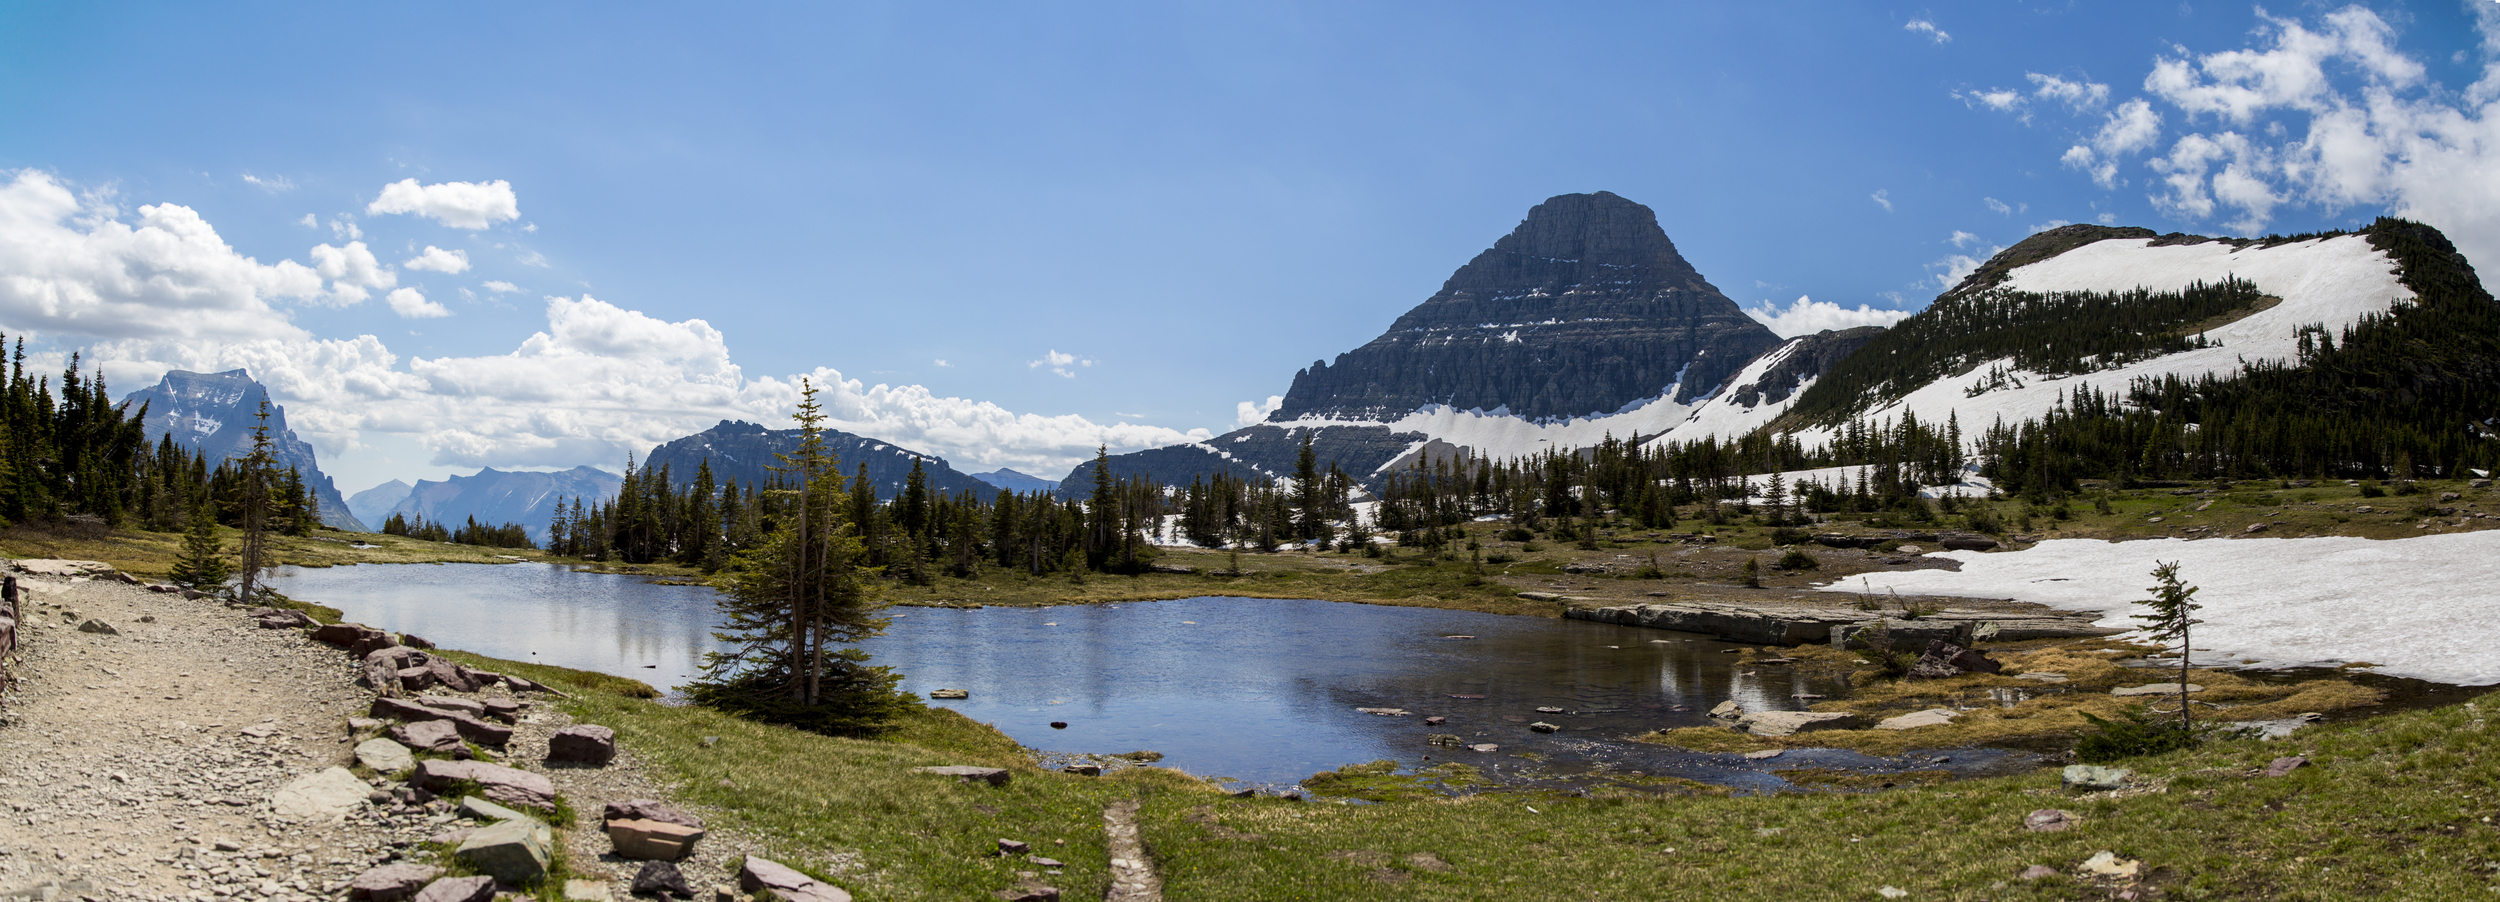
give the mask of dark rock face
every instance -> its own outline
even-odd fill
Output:
[[[419,480],[390,512],[421,516],[426,520],[455,529],[472,516],[481,524],[519,523],[534,541],[544,543],[550,536],[550,526],[558,504],[569,506],[576,497],[588,502],[613,499],[621,483],[621,477],[592,467],[578,466],[569,470],[552,472],[509,472],[485,468],[475,475],[450,477],[444,481]]]
[[[1259,424],[1219,436],[1202,444],[1177,445],[1108,457],[1113,476],[1123,478],[1149,477],[1166,486],[1186,486],[1197,477],[1224,472],[1235,478],[1253,479],[1289,476],[1294,472],[1303,438],[1310,435],[1317,464],[1323,471],[1332,463],[1365,486],[1375,484],[1374,474],[1428,438],[1421,433],[1395,432],[1385,426],[1309,426]],[[1062,497],[1083,498],[1093,491],[1095,462],[1086,460],[1058,483]]]
[[[1794,394],[1803,383],[1816,377],[1884,331],[1882,327],[1868,326],[1844,330],[1826,330],[1815,335],[1799,336],[1787,341],[1785,355],[1756,381],[1729,387],[1726,397],[1730,402],[1747,407],[1784,401]]]
[[[724,420],[709,430],[656,446],[646,458],[645,467],[668,467],[671,484],[682,486],[693,483],[701,464],[708,459],[717,483],[734,478],[742,487],[780,478],[766,468],[779,464],[776,455],[796,450],[798,429],[771,430],[745,421]],[[955,469],[942,458],[905,449],[883,441],[828,429],[823,435],[827,449],[838,457],[844,476],[855,476],[863,461],[880,498],[892,499],[901,493],[914,460],[920,460],[930,491],[951,494],[968,491],[985,500],[997,493],[998,488]]]
[[[1716,390],[1730,375],[1780,340],[1708,282],[1676,251],[1649,208],[1606,192],[1557,196],[1535,207],[1514,231],[1458,270],[1436,294],[1402,316],[1371,343],[1299,373],[1271,423],[1312,415],[1386,421],[1427,405],[1496,410],[1539,421],[1612,413],[1677,385],[1676,400],[1688,402]]]
[[[214,374],[169,370],[156,386],[129,393],[120,403],[133,409],[144,402],[148,408],[145,425],[147,442],[153,445],[167,435],[208,458],[212,468],[222,460],[249,456],[258,405],[269,395],[243,368]],[[355,516],[329,476],[320,471],[315,450],[289,429],[282,406],[271,403],[268,428],[278,468],[296,467],[319,502],[321,522],[334,528],[354,532],[372,531]]]

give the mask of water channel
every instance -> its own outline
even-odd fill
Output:
[[[877,662],[904,673],[906,690],[965,689],[969,699],[934,702],[996,726],[1024,745],[1048,753],[1161,752],[1163,766],[1270,788],[1346,764],[1393,758],[1410,768],[1452,760],[1473,765],[1498,783],[1568,785],[1597,773],[1688,778],[1750,791],[1782,788],[1775,768],[1950,769],[1973,774],[2029,767],[2030,755],[1966,749],[1896,762],[1840,751],[1792,751],[1770,762],[1623,741],[1651,729],[1709,724],[1705,711],[1730,698],[1753,710],[1802,709],[1801,695],[1837,695],[1842,689],[1775,667],[1738,668],[1733,645],[1694,635],[1590,622],[1319,601],[1202,597],[1172,601],[1031,608],[895,608],[892,628],[863,644]],[[710,639],[713,591],[540,564],[368,565],[280,571],[273,585],[289,596],[342,609],[350,620],[491,656],[618,674],[670,689],[695,676]],[[1434,733],[1500,750],[1479,752],[1427,744]],[[1369,715],[1362,708],[1403,709],[1407,716]],[[1538,720],[1562,727],[1550,735],[1529,730]]]

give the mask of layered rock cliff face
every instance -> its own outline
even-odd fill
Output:
[[[251,433],[260,403],[269,395],[243,368],[219,373],[205,374],[180,370],[169,371],[155,386],[130,393],[120,402],[127,407],[147,403],[146,436],[152,445],[171,433],[176,441],[207,457],[212,467],[225,459],[249,457],[252,447]],[[320,470],[315,451],[288,428],[283,406],[271,404],[268,427],[278,468],[296,467],[319,502],[321,522],[334,528],[357,532],[371,531],[352,512],[330,477]]]
[[[1750,360],[1781,341],[1707,281],[1678,253],[1649,208],[1607,192],[1558,196],[1536,206],[1513,232],[1460,268],[1437,293],[1396,320],[1385,334],[1362,347],[1300,372],[1270,422],[1285,423],[1307,416],[1387,422],[1429,404],[1492,411],[1538,421],[1610,414],[1658,397],[1672,386],[1677,403],[1706,396]]]

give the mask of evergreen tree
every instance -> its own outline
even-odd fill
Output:
[[[271,480],[274,456],[268,428],[269,404],[265,393],[261,399],[252,433],[251,451],[240,467],[241,487],[242,538],[239,553],[240,582],[236,598],[247,605],[255,600],[256,583],[262,570],[269,566],[267,543],[272,510],[271,497]]]
[[[714,583],[723,590],[718,605],[724,621],[716,635],[727,647],[707,655],[704,675],[687,692],[699,703],[756,718],[834,734],[865,735],[882,731],[892,717],[915,703],[894,689],[899,677],[885,668],[868,665],[865,651],[844,647],[881,631],[889,622],[878,614],[884,606],[861,563],[863,547],[845,515],[844,480],[823,439],[823,417],[812,382],[802,381],[802,399],[794,415],[802,435],[796,450],[780,456],[789,505],[786,515],[756,548],[738,555]]]
[[[216,532],[217,524],[212,506],[203,494],[192,513],[182,548],[169,574],[171,581],[180,586],[202,592],[218,592],[234,572],[234,567],[226,557]]]
[[[2190,664],[2190,626],[2202,622],[2191,615],[2202,607],[2191,600],[2199,588],[2182,583],[2178,577],[2179,562],[2158,562],[2152,573],[2158,584],[2148,589],[2152,597],[2143,602],[2152,612],[2134,618],[2144,622],[2147,635],[2165,647],[2175,642],[2179,656],[2179,672],[2181,729],[2193,734],[2191,708],[2186,687]]]

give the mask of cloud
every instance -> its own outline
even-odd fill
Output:
[[[417,288],[398,288],[386,296],[387,305],[402,318],[415,319],[448,317],[453,313],[440,303],[426,299]]]
[[[533,250],[524,250],[515,256],[516,262],[529,266],[544,268],[550,265],[546,257],[542,254]]]
[[[511,282],[499,280],[490,280],[482,284],[485,289],[497,293],[520,293],[523,289]]]
[[[332,283],[331,291],[325,297],[338,306],[352,305],[368,299],[370,290],[388,289],[397,284],[397,274],[382,266],[364,243],[352,240],[343,248],[324,244],[314,247],[309,253],[319,277]]]
[[[1888,326],[1910,315],[1910,311],[1877,309],[1863,303],[1854,309],[1841,307],[1837,303],[1812,301],[1809,296],[1802,296],[1785,308],[1779,308],[1766,301],[1762,305],[1743,311],[1783,338],[1814,334],[1827,330],[1847,329],[1865,326]],[[1898,292],[1886,293],[1896,304],[1900,301]]]
[[[385,186],[365,210],[369,215],[410,214],[432,219],[445,226],[475,231],[488,228],[495,222],[518,218],[517,198],[509,182],[502,180],[482,183],[450,182],[420,186],[415,178],[409,178]]]
[[[272,300],[319,301],[324,278],[311,268],[289,260],[266,265],[234,251],[193,209],[173,204],[140,206],[135,224],[122,222],[107,196],[98,193],[85,202],[46,172],[20,169],[0,188],[0,327],[23,336],[29,332],[115,338],[303,338]]]
[[[1984,205],[1991,211],[2003,215],[2010,215],[2013,211],[2012,207],[1992,197],[1983,197]]]
[[[1269,415],[1280,408],[1284,399],[1282,395],[1271,395],[1262,402],[1247,401],[1237,402],[1235,428],[1244,428],[1265,421]]]
[[[1950,254],[1925,266],[1933,272],[1928,283],[1933,285],[1939,292],[1949,291],[1972,273],[1989,258],[2004,250],[2004,246],[1993,246],[1988,249],[1970,254]],[[1978,236],[1970,236],[1974,244]],[[1957,238],[1968,233],[1957,233]]]
[[[934,365],[941,368],[951,368],[954,366],[947,360],[942,358],[938,358],[933,360]]]
[[[1980,236],[1966,231],[1955,230],[1946,242],[1957,247],[1965,247],[1983,240]]]
[[[1905,24],[1904,30],[1928,36],[1935,43],[1940,45],[1950,42],[1951,36],[1926,18],[1911,20]]]
[[[359,240],[364,236],[360,228],[352,217],[341,216],[334,218],[328,223],[335,237],[347,240]]]
[[[2041,99],[2060,102],[2075,110],[2095,109],[2106,102],[2110,94],[2110,86],[2085,80],[2070,81],[2060,77],[2038,73],[2026,73],[2026,78],[2036,86],[2034,96]]]
[[[1965,102],[1966,105],[1979,106],[2002,112],[2017,110],[2023,106],[2025,99],[2019,91],[2007,89],[1998,89],[1983,91],[1952,91],[1952,96]]]
[[[328,456],[368,447],[368,439],[397,435],[428,449],[433,465],[517,467],[611,464],[729,417],[785,427],[803,374],[823,388],[829,426],[978,466],[1062,473],[1103,444],[1120,451],[1209,439],[1211,432],[1013,412],[988,402],[937,395],[920,386],[866,385],[828,367],[786,376],[750,377],[732,361],[725,336],[700,319],[669,323],[586,296],[546,300],[546,327],[503,355],[401,359],[374,335],[322,339],[290,323],[285,303],[323,302],[325,275],[292,260],[265,265],[234,252],[195,211],[173,204],[143,206],[125,223],[105,191],[82,198],[47,174],[29,169],[0,184],[0,330],[31,338],[33,354],[56,361],[83,347],[118,385],[147,384],[173,368],[211,372],[244,367],[287,406],[291,426]],[[319,252],[341,278],[367,289],[388,285],[368,249],[352,244]],[[403,315],[439,307],[415,289],[390,291],[386,302]]]
[[[313,214],[307,213],[301,219],[296,221],[296,224],[306,228],[318,228],[319,224],[318,218]]]
[[[402,265],[411,270],[430,270],[450,274],[456,274],[470,269],[471,265],[465,251],[456,249],[448,251],[428,244],[419,256],[407,261]]]
[[[1037,369],[1047,367],[1052,372],[1066,378],[1072,378],[1076,375],[1073,367],[1090,367],[1096,362],[1091,359],[1084,359],[1071,355],[1062,353],[1052,349],[1042,358],[1028,362],[1028,368]]]
[[[2062,164],[2088,172],[2099,187],[2115,188],[2120,158],[2152,147],[2159,138],[2162,119],[2145,100],[2137,99],[2130,101],[2108,114],[2102,126],[2090,139],[2090,145],[2076,144],[2061,157]]]
[[[1880,189],[1870,195],[1870,198],[1888,212],[1891,212],[1894,208],[1892,201],[1888,198],[1888,189]]]
[[[280,176],[264,179],[245,172],[241,177],[245,182],[273,193],[280,193],[293,190],[296,186],[287,178]]]

